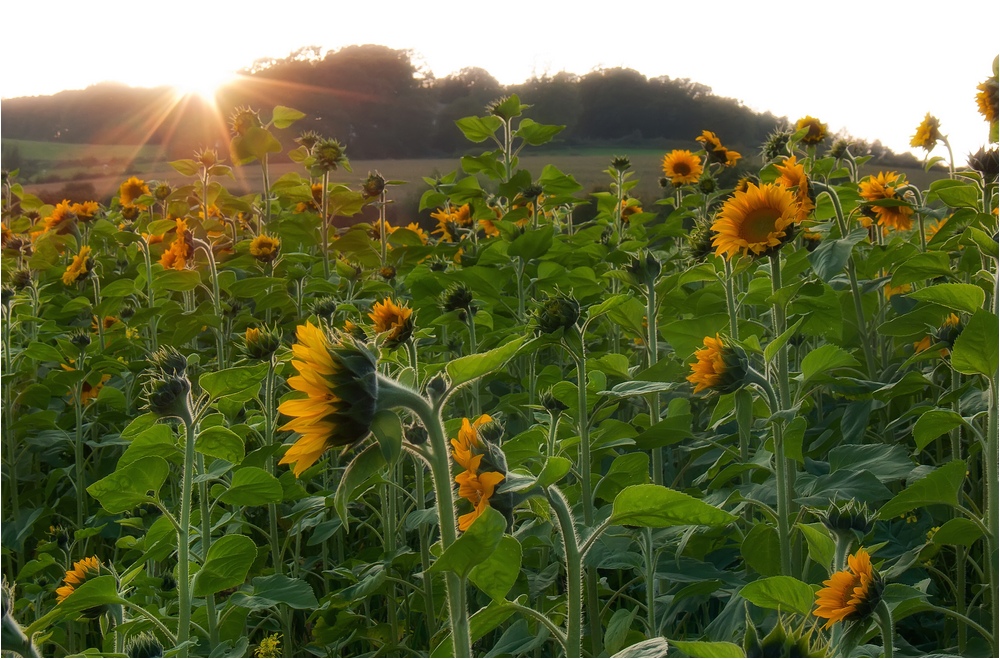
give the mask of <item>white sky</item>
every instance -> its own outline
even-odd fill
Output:
[[[217,83],[261,57],[282,58],[300,47],[315,45],[327,50],[354,44],[376,43],[413,51],[413,60],[440,78],[470,65],[487,69],[504,85],[561,69],[582,75],[596,68],[626,66],[651,77],[689,78],[712,88],[715,94],[739,99],[749,107],[794,120],[808,114],[860,138],[879,140],[897,152],[909,150],[909,139],[927,111],[938,117],[960,163],[988,139],[987,125],[975,108],[976,85],[988,77],[999,46],[1000,2],[983,0],[885,2],[854,0],[765,3],[748,0],[671,0],[619,2],[540,0],[524,3],[461,1],[448,2],[332,0],[262,1],[172,0],[158,3],[112,0],[14,0],[2,9],[0,97],[50,94],[110,79],[137,86],[180,85],[194,89]],[[933,155],[948,155],[941,146]]]

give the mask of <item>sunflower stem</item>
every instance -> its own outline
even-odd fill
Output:
[[[191,625],[191,586],[189,570],[190,566],[190,532],[195,453],[195,423],[190,408],[190,401],[186,398],[181,418],[185,428],[184,458],[181,489],[180,516],[178,534],[178,620],[177,643],[182,644],[189,640]]]
[[[199,492],[199,501],[201,521],[201,543],[203,562],[207,561],[208,553],[211,547],[211,514],[208,494],[209,490],[207,481],[203,480],[198,484]],[[205,596],[207,629],[209,636],[209,651],[213,651],[219,643],[218,622],[214,592]],[[205,475],[205,467],[204,456],[199,453],[196,458],[199,475]]]
[[[322,178],[321,207],[321,243],[324,271],[324,280],[328,281],[330,277],[329,234],[328,201],[329,171],[324,170]]]
[[[646,283],[647,351],[648,352],[649,368],[653,368],[658,360],[657,300],[655,286],[655,278],[649,274]],[[664,447],[655,447],[652,453],[652,475],[654,484],[663,485],[664,481]],[[650,427],[656,425],[660,420],[660,397],[658,391],[649,395],[650,419]],[[619,327],[615,323],[615,328]]]
[[[566,559],[567,581],[567,598],[566,643],[565,647],[566,657],[580,657],[582,636],[582,584],[583,568],[579,542],[568,503],[560,490],[553,485],[547,488],[547,496],[555,515],[563,542]],[[596,614],[591,610],[590,615]]]
[[[890,659],[894,656],[894,623],[892,615],[884,599],[878,603],[875,611],[879,624],[883,641],[883,656]]]
[[[777,415],[781,408],[773,387],[767,379],[753,368],[748,368],[747,381],[758,386],[766,395],[773,420],[772,425],[776,486],[777,512],[776,510],[779,538],[779,549],[781,573],[787,576],[792,576],[791,563],[791,540],[788,510],[789,506],[785,454],[783,440],[783,425]]]

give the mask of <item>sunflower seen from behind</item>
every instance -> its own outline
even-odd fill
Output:
[[[61,604],[68,597],[81,585],[89,579],[100,575],[101,568],[101,564],[99,560],[96,556],[91,556],[75,562],[70,570],[66,571],[63,581],[63,585],[56,589],[57,603]]]
[[[815,617],[828,619],[823,628],[829,629],[837,622],[850,622],[863,620],[872,615],[881,600],[884,584],[882,577],[872,565],[869,553],[860,547],[855,554],[848,556],[848,569],[836,572],[827,580],[823,582],[824,587],[816,593],[816,607],[813,613]]]
[[[934,147],[942,138],[940,131],[940,121],[929,113],[927,113],[924,119],[918,126],[915,133],[911,139],[910,146],[916,148],[922,148],[927,151],[931,151]]]
[[[377,400],[376,361],[374,355],[348,335],[342,335],[333,341],[317,326],[308,322],[297,327],[296,340],[292,347],[293,359],[291,363],[299,374],[288,379],[288,386],[306,396],[282,401],[277,411],[293,419],[279,429],[297,432],[301,436],[285,453],[278,464],[293,464],[294,475],[298,476],[315,463],[326,450],[333,447],[354,445],[368,435],[375,412]]]
[[[369,317],[372,321],[375,332],[379,334],[386,334],[385,341],[385,346],[390,349],[395,348],[409,339],[412,334],[413,326],[412,309],[389,298],[375,304]]]

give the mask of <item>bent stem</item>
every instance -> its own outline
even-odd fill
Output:
[[[439,409],[434,408],[423,396],[382,375],[378,375],[379,407],[383,409],[403,407],[413,412],[419,419],[427,431],[430,449],[427,453],[436,497],[442,547],[445,551],[457,540],[458,530],[453,495],[449,452]],[[468,612],[465,594],[465,579],[452,572],[446,574],[446,587],[454,652],[456,657],[472,657]]]
[[[894,624],[892,615],[884,599],[879,602],[875,612],[878,620],[883,641],[884,655],[887,659],[891,659],[894,655],[894,645],[893,641],[894,635]]]

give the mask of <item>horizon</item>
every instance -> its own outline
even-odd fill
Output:
[[[809,114],[828,124],[831,135],[840,132],[924,159],[924,151],[910,148],[909,140],[928,111],[939,119],[958,163],[987,143],[988,125],[976,111],[975,86],[990,76],[995,51],[989,38],[970,38],[970,26],[993,26],[1000,20],[1000,3],[966,2],[939,15],[931,2],[912,2],[905,12],[895,12],[857,0],[845,0],[834,15],[813,4],[797,9],[793,26],[739,2],[713,2],[711,35],[706,36],[704,8],[640,3],[621,16],[622,30],[594,36],[594,25],[607,26],[604,15],[589,15],[568,2],[542,2],[532,8],[531,48],[522,48],[523,35],[517,32],[508,44],[494,26],[495,16],[479,8],[463,9],[459,25],[398,0],[384,2],[376,22],[363,7],[314,4],[301,13],[262,12],[269,5],[259,1],[206,3],[180,0],[155,15],[157,37],[144,42],[142,52],[126,48],[114,38],[100,39],[74,50],[71,59],[61,55],[24,57],[25,52],[38,53],[37,35],[28,30],[13,31],[0,44],[5,61],[16,62],[0,82],[2,100],[84,89],[105,82],[141,88],[169,87],[203,95],[261,59],[282,59],[303,48],[318,47],[321,56],[351,45],[374,44],[408,52],[414,65],[439,79],[472,67],[485,69],[505,87],[563,71],[581,76],[598,69],[629,68],[651,78],[689,79],[709,87],[716,96],[734,99],[753,111],[796,120]],[[133,18],[134,4],[112,0],[84,6],[64,1],[50,3],[51,15],[43,16],[50,28],[98,33],[109,25],[119,31],[120,17]],[[934,45],[921,45],[929,14],[938,34],[949,41],[962,37],[962,57],[940,52]],[[174,36],[192,28],[191,15],[200,18],[196,26],[224,28],[222,37],[210,33],[189,46],[179,45]],[[9,24],[32,25],[39,13],[22,2],[7,10]],[[899,49],[897,38],[882,38],[865,26],[873,23],[892,26],[893,35],[913,35],[911,49]],[[743,44],[727,35],[790,33],[793,38],[745,40],[758,51],[738,51]],[[645,28],[663,26],[662,34],[642,36],[626,18]],[[845,36],[867,31],[874,35],[862,44]],[[718,35],[721,46],[713,51],[711,37]],[[826,70],[813,62],[832,61]],[[930,155],[947,156],[940,146]],[[865,58],[854,55],[861,45]]]

